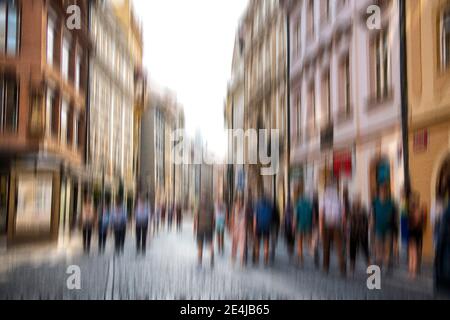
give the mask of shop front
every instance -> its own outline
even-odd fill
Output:
[[[59,198],[58,198],[60,187],[59,178],[59,174],[51,171],[39,171],[13,170],[10,177],[9,192],[9,208],[7,232],[8,236],[8,245],[18,243],[39,240],[51,240],[56,238],[58,232],[59,212]]]

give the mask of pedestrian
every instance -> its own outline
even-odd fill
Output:
[[[182,211],[183,213],[181,205],[178,203],[176,206],[176,219],[177,231],[180,232],[181,232],[182,228],[182,220],[183,216]]]
[[[348,217],[349,237],[350,268],[352,273],[354,273],[356,264],[356,258],[358,250],[361,249],[365,257],[367,265],[368,267],[370,264],[369,243],[368,240],[369,224],[368,213],[365,207],[362,205],[360,195],[358,194],[354,196],[353,203],[350,209]]]
[[[295,229],[297,238],[298,262],[303,266],[304,259],[303,250],[303,245],[306,243],[312,250],[312,244],[311,240],[312,238],[313,214],[313,204],[311,200],[306,196],[301,187],[300,186],[297,195],[297,200],[295,209],[294,222],[293,226]]]
[[[285,209],[284,220],[284,232],[285,238],[288,254],[290,259],[293,257],[295,248],[295,237],[294,216],[294,212],[292,204],[292,197],[289,198]]]
[[[253,263],[258,265],[259,259],[260,250],[259,250],[261,242],[263,243],[264,247],[264,262],[267,267],[269,260],[269,254],[270,236],[271,226],[273,219],[272,215],[273,211],[272,205],[270,201],[260,187],[259,194],[259,198],[255,206],[255,212],[253,220],[254,230],[254,240]]]
[[[166,217],[166,213],[167,209],[166,202],[163,200],[160,213],[160,226],[164,231]]]
[[[280,227],[280,214],[278,206],[275,200],[272,206],[272,218],[270,236],[270,246],[271,244],[270,253],[270,258],[272,263],[275,261],[276,249],[278,242],[279,233]]]
[[[436,249],[437,242],[439,234],[440,226],[443,217],[444,209],[444,204],[445,200],[440,197],[436,197],[432,204],[430,212],[430,217],[432,226],[433,236],[433,240],[434,248]]]
[[[99,252],[100,254],[104,253],[105,250],[108,231],[110,224],[110,213],[111,207],[107,204],[106,203],[100,215],[99,213],[98,226],[98,242]]]
[[[246,231],[245,234],[244,255],[245,263],[247,263],[250,248],[253,246],[254,242],[254,203],[253,194],[250,188],[248,188],[244,196],[245,218]]]
[[[122,200],[122,196],[118,196],[116,200],[115,207],[114,207],[111,219],[112,225],[114,231],[115,243],[115,250],[116,254],[123,253],[126,234],[127,220],[127,215],[125,206]]]
[[[449,265],[450,257],[450,207],[448,204],[448,200],[443,203],[444,208],[445,208],[440,222],[437,239],[435,254],[434,269],[434,283],[435,289],[438,293],[442,293],[447,295],[450,294],[450,263]],[[444,199],[448,199],[448,196],[447,194]]]
[[[238,192],[236,195],[236,198],[234,202],[234,206],[232,210],[230,222],[230,226],[232,231],[232,247],[231,254],[233,263],[235,262],[238,256],[241,260],[242,266],[244,266],[246,261],[245,262],[246,228],[246,214],[242,192]]]
[[[81,221],[82,227],[83,245],[83,249],[85,253],[89,254],[90,250],[91,242],[92,232],[94,225],[95,218],[93,201],[92,200],[92,195],[86,191],[84,198],[84,202],[82,208]]]
[[[215,218],[216,230],[218,249],[219,254],[223,254],[224,252],[224,238],[226,219],[226,207],[224,203],[223,203],[221,199],[218,199],[215,204]]]
[[[313,216],[312,245],[312,249],[314,253],[314,263],[316,268],[319,268],[320,261],[319,246],[320,235],[319,216],[319,199],[318,192],[314,190],[313,194],[313,198],[312,202],[313,206]]]
[[[155,207],[153,223],[154,221],[154,232],[155,234],[158,233],[160,227],[162,210],[162,202],[158,201],[159,202],[155,202]]]
[[[135,217],[136,239],[136,246],[137,254],[146,254],[146,248],[148,229],[149,223],[151,216],[151,211],[150,204],[147,197],[145,195],[141,190],[138,194],[137,202],[135,208]]]
[[[414,193],[411,198],[408,210],[408,232],[409,236],[408,249],[408,259],[409,273],[411,278],[416,278],[418,273],[420,270],[422,252],[423,242],[423,233],[425,229],[426,225],[426,210],[420,206],[420,197],[418,193]]]
[[[209,245],[211,254],[211,267],[215,266],[214,265],[214,246],[213,241],[215,224],[214,213],[214,206],[212,202],[211,196],[205,193],[200,196],[200,204],[196,211],[194,222],[194,232],[197,238],[198,258],[198,263],[200,267],[202,265],[203,249],[205,245]]]
[[[320,205],[320,228],[322,236],[323,250],[323,263],[324,271],[328,273],[329,272],[330,258],[330,253],[332,244],[336,244],[336,253],[338,257],[340,272],[343,277],[346,273],[346,269],[343,249],[344,239],[344,223],[342,202],[339,197],[337,182],[334,177],[328,178],[326,187]]]
[[[174,215],[175,217],[175,203],[172,203],[169,208],[167,212],[167,223],[168,231],[170,231],[172,230]]]
[[[381,267],[388,267],[390,262],[392,244],[392,240],[394,232],[394,224],[396,212],[396,207],[390,196],[390,193],[388,189],[388,185],[384,184],[379,187],[377,196],[375,198],[372,203],[371,225],[373,226],[375,235],[375,259],[377,264]]]

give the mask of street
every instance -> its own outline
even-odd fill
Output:
[[[83,255],[80,251],[57,258],[40,259],[40,261],[23,261],[19,264],[5,268],[4,261],[0,270],[0,299],[93,299],[97,300],[124,299],[220,299],[396,299],[427,299],[433,297],[431,278],[425,275],[414,281],[407,279],[407,271],[400,268],[391,275],[382,276],[382,290],[369,290],[366,285],[367,276],[362,266],[358,266],[355,276],[349,275],[346,280],[339,277],[335,260],[333,261],[330,274],[326,275],[314,269],[312,258],[307,259],[302,270],[287,258],[283,239],[280,239],[275,263],[269,267],[248,265],[245,269],[238,265],[233,266],[230,260],[230,241],[226,239],[226,251],[223,257],[216,254],[215,267],[211,269],[209,263],[209,249],[204,252],[204,262],[201,268],[197,265],[197,255],[191,221],[185,221],[181,233],[164,231],[150,239],[146,256],[137,256],[131,231],[126,240],[124,256],[115,257],[113,253],[113,240],[109,238],[105,256],[98,256],[95,235],[90,257]],[[69,276],[66,272],[70,265],[80,266],[81,276],[81,290],[69,290],[66,283]]]

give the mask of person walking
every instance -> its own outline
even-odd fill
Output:
[[[297,236],[298,262],[303,266],[304,259],[303,250],[303,245],[306,243],[312,250],[312,245],[311,241],[312,237],[313,215],[313,204],[311,200],[307,197],[300,187],[297,193],[298,195],[295,212],[294,218],[294,222],[293,226],[295,229]]]
[[[375,255],[376,263],[381,267],[389,267],[390,261],[392,244],[394,232],[394,224],[396,212],[396,207],[390,196],[387,185],[383,185],[379,187],[378,194],[372,204],[371,225],[373,226],[375,235]]]
[[[182,228],[183,215],[183,211],[181,205],[178,203],[176,206],[176,219],[177,231],[180,232],[181,232]]]
[[[284,216],[284,232],[285,238],[288,254],[290,259],[293,257],[295,249],[295,237],[294,216],[294,211],[292,203],[292,197],[287,203]]]
[[[327,184],[320,206],[320,228],[322,236],[323,250],[323,267],[325,272],[329,273],[330,257],[330,252],[332,244],[336,244],[336,253],[338,257],[340,271],[342,276],[346,276],[346,269],[343,249],[344,237],[343,235],[345,222],[343,218],[343,208],[342,203],[339,197],[337,182],[335,178],[332,177],[328,179]]]
[[[264,246],[264,262],[267,267],[269,260],[269,254],[270,236],[271,226],[273,219],[273,210],[271,202],[261,189],[259,192],[260,196],[255,206],[255,212],[253,224],[254,226],[254,240],[253,263],[258,265],[260,250],[259,250],[261,242],[262,242]]]
[[[408,259],[409,273],[411,278],[416,278],[418,273],[420,270],[422,253],[423,243],[423,235],[426,225],[427,218],[425,209],[421,207],[420,202],[420,197],[418,193],[414,193],[410,200],[410,204],[408,210],[408,232],[409,236],[408,249]]]
[[[434,268],[434,286],[437,293],[441,294],[450,295],[450,263],[449,265],[450,257],[450,207],[448,204],[448,194],[446,194],[445,199],[446,199],[443,204],[444,209],[441,218],[439,226],[439,230],[437,230],[437,237],[435,253]],[[448,193],[448,190],[445,191]]]
[[[196,235],[197,240],[198,258],[198,263],[200,267],[202,265],[203,249],[205,245],[210,245],[211,261],[211,267],[215,266],[214,265],[214,246],[213,242],[215,223],[214,210],[214,206],[211,199],[209,195],[201,195],[200,204],[196,211],[194,219],[194,232]]]
[[[242,265],[245,265],[246,225],[246,214],[244,204],[242,192],[236,193],[236,197],[232,211],[230,222],[230,226],[232,231],[232,252],[231,254],[233,263],[235,262],[238,255],[241,260]]]
[[[82,208],[81,221],[82,229],[83,245],[83,249],[86,254],[90,253],[91,240],[92,236],[92,231],[94,226],[95,216],[94,211],[94,207],[91,194],[85,192],[84,202]]]
[[[249,187],[245,193],[244,200],[245,222],[246,230],[245,235],[244,254],[245,264],[247,263],[249,255],[249,249],[253,246],[254,242],[254,201],[252,192]]]
[[[108,231],[110,224],[110,211],[111,209],[109,205],[105,204],[103,211],[99,214],[98,225],[98,242],[99,254],[103,254],[105,250]]]
[[[217,241],[219,255],[224,253],[224,237],[226,221],[226,207],[224,203],[223,203],[221,199],[218,199],[215,204],[215,219],[216,229]]]
[[[362,205],[360,195],[355,195],[352,206],[351,206],[348,217],[349,231],[349,243],[350,265],[351,272],[354,273],[356,264],[356,258],[358,250],[360,249],[362,250],[366,260],[367,266],[371,265],[370,264],[370,259],[368,237],[369,227],[369,223],[368,214],[366,208]]]
[[[276,251],[276,249],[278,242],[280,226],[280,212],[277,204],[275,200],[272,205],[272,220],[270,230],[270,259],[272,263],[275,261]]]
[[[136,239],[136,246],[137,254],[141,254],[145,255],[146,251],[146,247],[148,231],[149,222],[151,217],[151,211],[150,204],[147,198],[141,190],[138,195],[135,212],[135,217]]]
[[[115,250],[116,254],[123,254],[126,234],[127,220],[127,215],[126,211],[125,206],[122,201],[122,197],[118,196],[116,200],[115,207],[114,207],[111,219],[112,225],[114,231],[115,245]]]

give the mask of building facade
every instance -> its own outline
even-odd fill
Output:
[[[245,80],[244,76],[245,66],[244,51],[245,45],[243,35],[243,28],[239,27],[236,36],[234,45],[231,74],[231,78],[228,85],[227,95],[224,113],[225,125],[230,134],[228,144],[227,155],[228,159],[226,169],[224,172],[227,187],[223,195],[228,205],[232,203],[234,196],[237,191],[243,191],[245,182],[244,181],[245,176],[244,163],[244,146],[239,146],[233,134],[235,132],[239,132],[239,130],[244,130],[245,126],[244,120],[245,116]]]
[[[291,88],[290,92],[291,106],[291,177],[294,183],[303,183],[308,191],[322,191],[328,173],[340,177],[341,187],[347,186],[351,195],[359,194],[368,207],[380,184],[388,184],[394,196],[398,199],[403,188],[404,179],[402,151],[401,116],[399,10],[398,1],[363,1],[359,0],[315,1],[286,1],[290,21],[290,47],[291,67],[290,74]],[[367,8],[375,3],[380,8],[381,28],[369,28]]]
[[[96,45],[90,62],[89,131],[88,171],[91,176],[96,201],[99,201],[100,194],[104,193],[107,199],[111,200],[123,188],[124,196],[132,200],[135,188],[134,144],[129,142],[134,139],[135,73],[135,66],[128,45],[127,36],[121,26],[113,8],[108,1],[91,1],[91,12],[90,30],[93,41]]]
[[[88,58],[91,44],[88,29],[88,1],[37,0],[33,1],[8,0],[0,2],[0,64],[1,86],[0,164],[0,233],[8,237],[8,244],[39,239],[55,240],[68,234],[75,223],[80,207],[80,196],[85,178],[83,172],[85,153]],[[67,28],[68,7],[74,4],[79,5],[79,28]]]
[[[244,66],[245,96],[244,103],[245,107],[244,118],[244,129],[267,130],[266,143],[258,136],[246,140],[244,154],[246,165],[246,182],[248,186],[261,185],[267,194],[271,195],[274,201],[283,209],[286,197],[288,162],[286,158],[287,120],[286,116],[287,98],[286,45],[286,29],[285,15],[278,0],[250,0],[242,22],[242,35],[244,43]],[[279,156],[279,169],[276,175],[263,176],[260,171],[261,167],[260,162],[256,165],[250,164],[250,155],[262,153],[269,154],[270,131],[278,129],[279,150],[275,150]],[[258,150],[263,148],[264,144],[268,150]]]
[[[450,1],[435,1],[407,0],[406,4],[407,24],[407,59],[409,115],[408,121],[409,133],[409,160],[412,189],[419,193],[428,210],[433,212],[436,206],[436,201],[445,197],[445,191],[448,187],[448,175],[450,159],[450,21]],[[428,223],[424,241],[424,254],[432,257],[432,223]]]
[[[147,76],[143,66],[143,35],[142,26],[136,15],[132,4],[132,0],[112,0],[113,8],[122,28],[126,35],[128,51],[134,66],[134,102],[133,141],[133,172],[134,180],[136,181],[139,169],[139,155],[141,123],[141,119],[145,108],[148,104],[147,80]]]
[[[185,183],[184,178],[186,176],[182,165],[176,164],[173,160],[173,148],[172,133],[176,130],[184,130],[184,115],[183,110],[177,103],[174,95],[164,90],[149,89],[150,91],[149,104],[143,114],[141,122],[140,154],[139,188],[149,195],[152,205],[164,202],[168,205],[174,204],[174,200],[178,203],[183,203],[186,197],[185,194],[188,190],[184,187]]]

